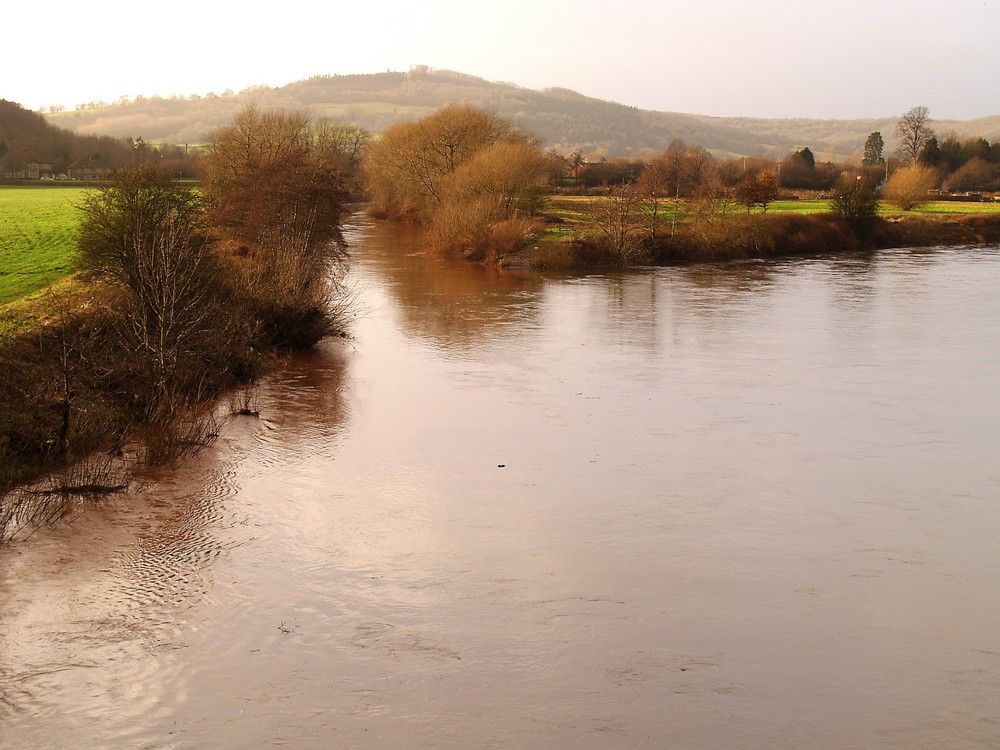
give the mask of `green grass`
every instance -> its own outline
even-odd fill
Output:
[[[949,201],[934,201],[919,206],[910,211],[909,215],[928,215],[939,216],[981,214],[995,214],[1000,213],[1000,202],[971,202]],[[768,206],[768,213],[790,212],[806,214],[828,212],[831,207],[831,201],[820,199],[807,199],[803,200],[778,200]],[[884,201],[881,205],[880,214],[889,216],[904,215],[903,211]],[[755,209],[755,213],[761,210]]]
[[[910,213],[914,214],[935,215],[957,215],[980,214],[1000,214],[1000,202],[970,202],[948,201],[937,201],[924,204],[914,209]],[[903,213],[894,207],[882,204],[886,213]]]
[[[65,278],[77,270],[78,258],[75,241],[81,213],[75,208],[82,202],[86,189],[81,187],[13,186],[0,186],[0,305],[16,300]]]
[[[830,200],[816,199],[806,199],[804,200],[778,200],[769,205],[768,209],[768,213],[790,212],[806,214],[823,213],[828,212],[832,206]],[[758,213],[761,209],[755,209]]]
[[[550,222],[544,231],[532,238],[533,242],[552,242],[579,237],[587,231],[592,224],[591,212],[595,201],[600,201],[602,197],[554,195],[550,197],[541,215]],[[942,217],[975,214],[1000,214],[1000,202],[980,202],[934,201],[922,205],[906,213],[887,203],[881,203],[880,215],[888,217],[908,215]],[[796,200],[778,200],[768,206],[767,215],[782,213],[817,214],[830,212],[832,204],[829,199],[805,198]],[[684,221],[686,205],[667,200],[659,206],[660,227],[669,226],[673,211],[677,210],[677,221]],[[728,210],[733,213],[745,213],[746,209],[738,204],[731,204]],[[763,211],[756,206],[751,213],[760,215]]]

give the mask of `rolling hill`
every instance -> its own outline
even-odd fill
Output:
[[[540,137],[545,145],[565,153],[579,151],[589,156],[641,156],[661,152],[674,137],[703,146],[721,155],[766,154],[779,156],[808,145],[818,158],[832,160],[859,155],[868,134],[876,129],[885,136],[887,153],[894,149],[895,116],[877,119],[843,120],[724,118],[647,110],[585,96],[567,89],[532,90],[507,83],[490,82],[470,75],[419,66],[406,73],[392,72],[367,75],[318,76],[276,88],[254,87],[243,91],[182,98],[143,97],[47,115],[52,123],[80,134],[142,137],[149,142],[202,143],[209,131],[226,123],[246,104],[253,101],[263,107],[306,108],[313,114],[351,122],[377,133],[398,122],[419,118],[448,103],[469,103],[494,109]],[[935,121],[934,126],[941,135],[954,130],[959,136],[982,136],[992,141],[1000,139],[1000,115],[972,121]]]

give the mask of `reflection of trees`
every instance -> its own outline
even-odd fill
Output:
[[[715,320],[724,321],[745,307],[750,298],[756,299],[774,289],[775,275],[781,273],[779,263],[741,263],[737,264],[707,264],[622,273],[602,277],[599,296],[588,312],[588,327],[614,335],[619,341],[654,351],[664,344],[661,329],[670,330],[672,340],[681,340],[693,319],[708,323]]]
[[[347,417],[347,406],[342,392],[347,363],[341,351],[342,343],[331,341],[319,345],[315,349],[296,354],[284,367],[262,385],[257,398],[261,418],[279,425],[283,432],[282,440],[296,442],[331,436],[340,431]]]
[[[670,271],[689,289],[692,301],[702,298],[715,300],[721,304],[742,303],[749,296],[757,296],[772,289],[776,277],[785,271],[787,266],[795,262],[778,261],[717,264],[699,264],[674,269]]]
[[[614,335],[618,339],[643,349],[656,350],[658,342],[658,321],[661,308],[664,302],[662,278],[657,273],[641,272],[623,272],[601,278],[598,304],[591,305],[588,311],[588,328],[602,330]]]
[[[544,280],[538,273],[499,270],[457,260],[452,261],[425,251],[421,233],[414,228],[391,223],[365,221],[349,241],[355,249],[354,262],[363,261],[364,265],[372,269],[398,304],[408,333],[424,336],[452,347],[474,346],[485,339],[517,335],[519,328],[535,321]]]
[[[354,257],[373,269],[398,304],[407,332],[424,336],[451,347],[468,347],[487,340],[519,335],[525,326],[537,326],[544,302],[543,290],[548,278],[537,273],[504,271],[461,262],[452,262],[425,251],[419,230],[384,222],[373,222],[358,216],[351,244],[364,250]],[[603,330],[641,348],[655,349],[659,336],[657,330],[666,314],[675,320],[689,316],[710,317],[730,314],[731,308],[742,306],[748,299],[770,291],[785,265],[794,261],[758,263],[704,264],[688,267],[626,272],[587,277],[581,281],[590,288],[589,297],[576,297],[582,304],[579,314],[586,317],[588,329]]]
[[[462,349],[521,336],[527,327],[548,326],[553,314],[560,323],[584,327],[600,339],[654,352],[693,337],[718,336],[719,347],[732,343],[726,332],[757,332],[764,337],[773,322],[763,301],[792,295],[796,313],[831,322],[836,336],[851,339],[850,331],[874,324],[878,297],[886,292],[886,275],[902,275],[910,264],[888,263],[883,254],[856,253],[821,259],[799,258],[650,269],[571,277],[564,284],[535,273],[505,272],[460,262],[453,263],[425,252],[418,230],[360,218],[354,244],[362,248],[357,259],[374,272],[374,278],[397,303],[406,333],[429,338],[444,349]],[[933,262],[933,256],[919,255],[910,262]],[[564,307],[560,300],[568,295],[573,309]]]
[[[734,321],[741,319],[760,307],[761,300],[774,293],[781,278],[789,272],[791,262],[757,262],[722,264],[702,264],[671,270],[668,283],[670,305],[669,312],[671,329],[676,339],[690,334],[693,327],[703,333],[710,331],[723,332],[734,328]]]
[[[870,311],[872,307],[873,297],[878,281],[878,266],[875,253],[859,253],[835,259],[837,273],[829,273],[825,275],[830,282],[834,306],[839,310],[850,312]]]

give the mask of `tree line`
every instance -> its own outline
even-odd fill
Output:
[[[581,153],[541,152],[536,138],[494,113],[468,106],[451,106],[423,119],[390,128],[381,139],[373,141],[362,162],[363,180],[374,212],[380,216],[423,224],[440,247],[459,252],[467,258],[493,262],[506,256],[543,231],[537,217],[546,194],[581,194],[595,197],[587,209],[592,220],[589,236],[613,263],[703,257],[713,254],[713,242],[723,254],[798,241],[774,233],[763,239],[760,223],[736,220],[736,210],[749,217],[755,208],[764,213],[778,197],[824,196],[830,199],[834,224],[814,222],[808,231],[798,226],[799,240],[815,230],[826,244],[868,242],[877,223],[878,202],[885,200],[907,210],[925,201],[941,177],[924,163],[934,144],[925,111],[918,108],[899,119],[900,153],[890,160],[883,155],[884,141],[877,131],[869,136],[862,162],[819,162],[809,147],[793,150],[781,159],[759,156],[719,157],[702,146],[674,138],[661,154],[645,159],[603,159],[588,163]],[[971,157],[961,169],[993,155],[994,149],[983,139],[973,139],[961,147]],[[917,147],[906,144],[915,113]],[[916,159],[907,160],[907,149],[915,149]]]
[[[73,163],[83,160],[99,162],[112,169],[121,169],[140,162],[155,162],[179,177],[191,178],[195,177],[195,163],[197,152],[175,145],[146,143],[141,136],[123,139],[106,136],[80,136],[52,125],[40,114],[26,110],[16,103],[0,100],[0,174],[17,173],[31,160],[52,165],[53,175],[65,174]]]

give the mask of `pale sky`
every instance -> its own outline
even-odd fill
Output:
[[[4,38],[0,48],[0,96],[31,108],[140,95],[202,94],[263,84],[277,86],[314,75],[405,71],[417,65],[444,68],[536,89],[556,86],[646,109],[725,116],[837,118],[890,117],[924,104],[934,119],[968,119],[1000,113],[1000,0],[951,0],[933,3],[916,0],[832,0],[825,2],[774,0],[511,0],[487,3],[465,0],[308,1],[172,0],[166,3],[13,0],[3,7]]]

